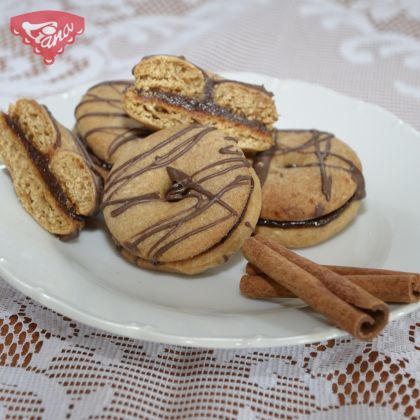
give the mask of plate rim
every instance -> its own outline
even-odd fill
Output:
[[[0,265],[0,273],[5,281],[27,296],[44,305],[50,309],[90,327],[121,336],[153,342],[165,344],[200,348],[229,349],[265,348],[307,344],[350,336],[347,332],[333,326],[329,326],[317,333],[288,337],[277,338],[261,336],[256,336],[249,338],[233,338],[191,337],[169,334],[157,331],[151,331],[139,325],[129,325],[109,321],[94,315],[89,315],[72,305],[61,301],[51,294],[46,293],[42,288],[29,286]],[[420,308],[420,302],[408,304],[398,305],[399,311],[390,312],[389,323]],[[124,334],[120,332],[124,329]]]
[[[69,317],[88,326],[122,336],[165,344],[204,348],[236,349],[251,348],[276,347],[305,344],[348,336],[347,332],[330,325],[326,324],[322,331],[290,337],[271,337],[255,335],[247,338],[241,337],[194,337],[169,334],[158,330],[151,330],[138,324],[132,325],[113,322],[82,310],[39,287],[30,285],[9,271],[0,258],[0,275],[8,284],[14,287],[19,291],[34,300],[59,313]],[[418,137],[420,142],[420,133],[413,127],[388,110],[374,103],[341,93],[317,83],[312,83],[296,79],[280,79],[269,75],[252,72],[221,71],[220,73],[226,77],[250,78],[261,77],[270,79],[282,85],[297,84],[322,90],[324,94],[352,101],[356,104],[363,105],[383,114],[387,119],[391,118],[399,125],[410,131],[411,134]],[[420,302],[393,306],[394,310],[390,313],[390,322],[410,313],[420,308]],[[54,100],[76,95],[90,87],[93,83],[86,83],[60,93],[43,97],[37,100]]]

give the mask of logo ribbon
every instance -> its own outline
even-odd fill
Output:
[[[77,35],[83,34],[84,30],[84,18],[70,13],[59,11],[46,10],[33,12],[11,17],[10,24],[10,29],[13,34],[22,38],[24,43],[31,45],[34,52],[42,56],[45,64],[53,64],[56,56],[63,53],[66,45],[74,43]]]

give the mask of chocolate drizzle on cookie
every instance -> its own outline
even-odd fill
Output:
[[[260,218],[257,225],[282,228],[313,227],[319,227],[324,226],[337,218],[342,212],[348,208],[352,201],[362,199],[366,196],[364,178],[362,173],[354,163],[343,156],[331,152],[331,142],[334,137],[333,134],[316,130],[276,130],[275,134],[276,138],[275,145],[270,149],[256,155],[253,166],[259,178],[262,185],[266,182],[271,162],[274,156],[285,155],[289,153],[308,154],[312,154],[317,157],[318,163],[307,163],[302,165],[294,163],[289,165],[284,169],[291,170],[312,167],[318,167],[320,172],[321,184],[322,193],[327,201],[331,201],[332,187],[332,177],[328,174],[327,169],[331,169],[348,172],[351,176],[356,185],[355,194],[345,203],[339,208],[327,214],[323,214],[324,208],[322,204],[316,205],[313,219],[292,221],[283,221],[271,220]],[[281,142],[281,136],[283,132],[286,133],[309,133],[310,137],[307,141],[294,147],[287,146]],[[328,157],[336,158],[342,162],[343,166],[328,163]]]
[[[101,208],[103,209],[108,206],[120,204],[120,206],[113,209],[110,213],[112,217],[116,217],[123,213],[131,207],[135,206],[139,204],[154,201],[160,201],[160,195],[156,192],[154,193],[150,193],[136,196],[123,199],[119,199],[107,201],[102,204]]]
[[[225,154],[238,155],[242,156],[242,153],[236,148],[232,145],[230,145],[219,149],[219,153],[221,154]]]
[[[166,169],[169,177],[173,183],[171,187],[168,190],[165,195],[165,199],[170,202],[179,201],[186,197],[190,190],[196,190],[199,184],[194,183],[191,177],[180,170],[170,166],[169,165]]]
[[[163,219],[159,224],[147,229],[141,233],[132,238],[132,241],[124,243],[130,250],[136,249],[138,245],[152,235],[164,231],[168,232],[152,246],[149,251],[149,256],[152,261],[156,261],[166,252],[171,248],[181,242],[199,233],[207,230],[236,216],[237,221],[221,241],[214,245],[220,245],[229,237],[241,221],[248,204],[249,199],[253,186],[253,182],[251,176],[239,176],[211,197],[205,197],[195,191],[190,192],[190,197],[195,198],[196,202],[189,208],[178,214],[178,218]],[[159,247],[162,243],[178,230],[185,222],[198,217],[214,204],[217,203],[228,209],[228,204],[223,201],[223,196],[229,191],[243,185],[249,185],[250,191],[247,202],[239,218],[237,212],[231,208],[229,214],[191,231]],[[206,251],[215,248],[213,246]]]
[[[179,170],[169,166],[166,168],[170,179],[174,182],[165,195],[165,199],[170,202],[179,201],[188,196],[194,196],[194,192],[206,197],[210,200],[218,203],[227,209],[233,216],[238,216],[238,213],[216,195],[207,190],[198,182],[193,181],[192,177]],[[218,172],[216,176],[220,175]]]
[[[75,110],[77,132],[80,139],[92,149],[90,137],[100,134],[114,136],[110,142],[106,150],[107,160],[111,159],[112,157],[119,148],[128,142],[143,138],[150,134],[150,130],[142,126],[123,111],[121,99],[126,88],[130,85],[130,81],[120,80],[115,81],[108,81],[97,84],[91,87],[84,96],[82,100],[77,106]],[[81,130],[81,121],[87,118],[101,118],[121,118],[127,121],[126,125],[122,123],[113,125],[92,123],[93,128],[85,130]],[[96,106],[105,104],[110,111],[95,111],[83,112],[82,107],[91,104]],[[106,86],[112,90],[109,96],[105,96],[101,93],[95,93],[95,89]],[[100,165],[106,169],[109,169],[113,166],[108,162],[100,158],[92,151],[96,157],[108,165]]]
[[[105,191],[105,199],[103,203],[103,208],[117,204],[122,204],[111,211],[110,215],[115,218],[133,206],[152,201],[158,201],[177,202],[185,199],[188,206],[170,217],[161,219],[156,223],[134,234],[122,244],[130,253],[135,254],[141,244],[155,236],[156,240],[148,249],[147,256],[153,264],[160,264],[159,259],[169,250],[181,242],[230,219],[236,221],[227,234],[218,242],[199,254],[207,252],[225,241],[243,220],[254,185],[252,177],[247,175],[238,175],[215,193],[208,191],[203,185],[204,181],[212,178],[221,176],[235,169],[250,166],[241,152],[235,153],[229,148],[221,148],[222,159],[204,166],[190,176],[172,164],[204,139],[206,135],[215,129],[194,124],[179,131],[147,151],[134,156],[126,162],[118,167],[114,167],[109,176]],[[126,198],[117,200],[112,198],[118,191],[140,176],[159,168],[166,168],[167,176],[171,183],[168,189],[162,194],[155,192],[139,196]],[[178,236],[176,236],[186,222],[197,219],[213,205],[220,205],[228,212],[224,215]],[[248,196],[244,206],[240,212],[232,208],[223,198],[228,192],[244,186],[248,188]],[[154,154],[155,158],[150,163],[131,172],[128,171],[134,166]],[[200,174],[213,168],[215,171],[200,178]],[[159,151],[168,147],[172,148],[158,155]],[[234,163],[227,168],[222,165],[227,163]],[[222,158],[225,153],[233,157]]]

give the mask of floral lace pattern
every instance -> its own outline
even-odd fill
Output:
[[[346,338],[307,345],[253,350],[222,350],[198,349],[144,342],[105,333],[83,325],[40,305],[16,291],[0,279],[0,418],[78,419],[137,418],[211,418],[254,419],[277,418],[345,419],[362,418],[420,418],[420,310],[392,323],[372,344]],[[51,66],[45,66],[20,39],[12,36],[8,28],[8,17],[38,9],[36,0],[13,1],[5,0],[2,4],[0,35],[0,105],[4,108],[20,95],[39,97],[64,91],[80,84],[109,78],[128,77],[132,65],[143,55],[155,52],[183,54],[200,65],[214,69],[253,71],[284,78],[295,78],[321,84],[381,105],[420,129],[420,2],[413,0],[305,0],[294,1],[255,0],[214,2],[209,0],[77,1],[67,0],[43,2],[43,8],[64,10],[86,17],[86,33]]]
[[[364,64],[371,64],[377,62],[384,62],[393,57],[400,57],[401,68],[418,75],[413,82],[398,78],[393,81],[393,86],[400,94],[420,99],[420,53],[420,3],[407,0],[394,1],[366,0],[352,1],[346,2],[348,7],[333,0],[308,0],[301,7],[302,13],[307,16],[316,16],[321,19],[321,24],[326,30],[333,31],[344,25],[356,29],[356,33],[344,39],[340,46],[341,56],[351,63]]]
[[[144,342],[105,333],[75,322],[26,298],[8,286],[2,285],[0,299],[1,312],[0,323],[0,407],[6,419],[18,413],[24,417],[89,419],[110,418],[197,418],[201,417],[250,419],[257,418],[332,418],[339,411],[344,418],[367,418],[371,417],[390,418],[400,415],[416,419],[420,409],[418,366],[418,353],[420,349],[420,323],[416,313],[392,323],[373,343],[363,343],[346,338],[307,345],[253,350],[222,350],[198,349]]]

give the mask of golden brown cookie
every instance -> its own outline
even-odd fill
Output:
[[[118,154],[120,147],[128,142],[139,140],[150,134],[151,130],[146,128],[142,125],[133,119],[123,110],[122,105],[123,93],[130,83],[129,81],[119,80],[107,81],[95,85],[88,89],[81,99],[75,110],[76,124],[74,132],[86,146],[95,164],[102,168],[102,170],[109,171]]]
[[[195,274],[222,263],[241,247],[244,240],[252,234],[260,212],[261,192],[258,179],[233,138],[214,128],[197,125],[185,125],[159,131],[139,142],[129,143],[121,152],[106,181],[102,206],[106,224],[115,242],[121,246],[123,255],[140,266],[155,270]]]
[[[208,72],[189,62],[184,57],[166,56],[146,56],[134,67],[133,72],[135,79],[134,86],[129,87],[125,94],[124,107],[129,115],[154,130],[171,127],[182,124],[192,124],[196,123],[217,128],[238,139],[238,144],[241,149],[252,152],[267,150],[272,146],[272,127],[278,116],[272,96],[264,87],[225,79],[215,74]]]
[[[360,206],[361,199],[365,197],[365,185],[360,160],[351,148],[332,134],[315,130],[277,130],[275,137],[276,145],[271,149],[256,155],[253,166],[259,176],[262,186],[262,209],[256,232],[275,239],[285,246],[294,248],[310,246],[326,240],[340,231],[355,217]]]
[[[0,156],[11,176],[15,190],[23,206],[40,225],[48,231],[62,237],[74,237],[83,225],[84,217],[93,215],[98,211],[102,189],[102,182],[84,148],[73,135],[53,118],[47,108],[30,99],[22,99],[9,106],[9,114],[0,114]]]

